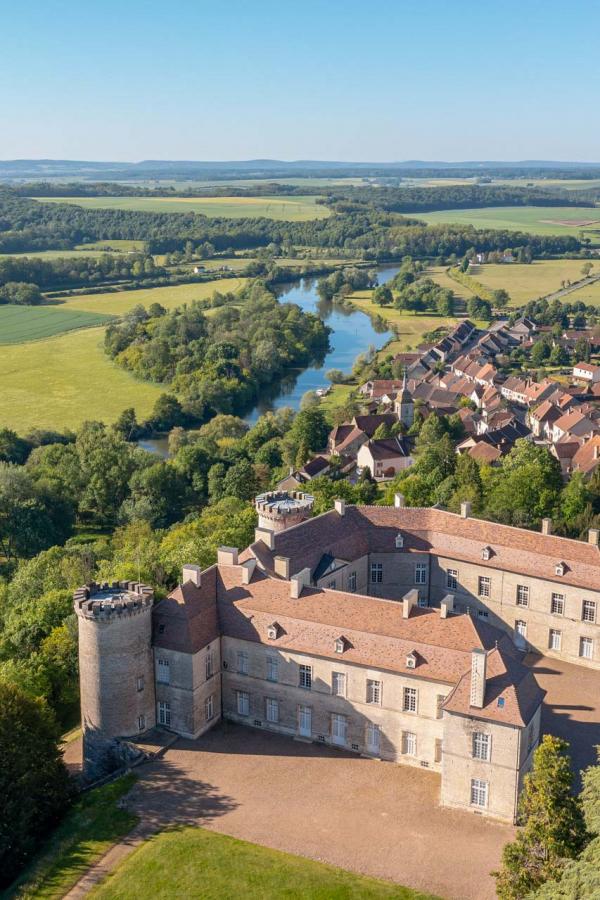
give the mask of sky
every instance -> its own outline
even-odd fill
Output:
[[[365,161],[442,160],[547,160],[600,161],[598,34],[600,30],[600,0],[506,0],[502,3],[468,0],[219,0],[120,0],[0,0],[2,51],[0,67],[0,159],[33,158],[136,161],[145,159],[228,160],[261,158]]]

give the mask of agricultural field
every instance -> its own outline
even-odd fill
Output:
[[[116,239],[114,240],[105,240],[81,244],[76,246],[75,250],[97,250],[103,252],[141,252],[144,248],[145,242],[140,240]]]
[[[581,269],[586,260],[566,259],[557,260],[536,260],[529,264],[487,264],[470,267],[468,274],[491,290],[504,289],[510,294],[512,306],[521,306],[532,300],[560,290],[563,282],[574,282],[583,278]],[[579,293],[571,293],[564,296],[565,303],[579,298]],[[600,262],[594,262],[591,274],[600,273]],[[463,291],[468,290],[457,283],[456,288]],[[591,291],[596,286],[592,285],[587,290]]]
[[[297,221],[325,218],[331,214],[325,206],[316,203],[317,196],[304,195],[279,197],[219,197],[197,198],[164,197],[160,198],[146,197],[91,197],[31,198],[42,202],[67,203],[90,209],[119,209],[123,210],[168,213],[196,213],[211,217],[239,218],[264,217],[278,220]]]
[[[430,278],[441,287],[451,290],[454,294],[456,299],[464,304],[475,294],[468,287],[453,280],[447,273],[447,266],[433,266],[427,269],[425,275]]]
[[[582,302],[586,304],[600,307],[600,281],[596,282],[581,288],[565,296],[565,301],[576,302]]]
[[[126,240],[115,240],[111,241],[101,241],[78,245],[73,249],[58,249],[20,252],[16,253],[0,253],[0,258],[9,257],[32,257],[50,260],[60,258],[78,258],[87,257],[98,258],[109,252],[126,253],[141,252],[144,247],[144,241]]]
[[[33,428],[75,429],[88,419],[98,419],[109,423],[115,421],[125,407],[134,407],[139,418],[146,418],[150,413],[159,395],[164,392],[164,386],[139,381],[110,361],[103,351],[104,327],[95,327],[75,331],[38,341],[4,346],[2,350],[2,368],[0,374],[0,427],[10,427],[22,435]]]
[[[244,278],[231,277],[200,283],[150,288],[136,290],[79,295],[66,298],[61,304],[60,308],[112,315],[122,316],[138,304],[147,307],[156,301],[169,310],[173,309],[185,303],[208,298],[216,291],[223,293],[240,290],[246,282]]]
[[[453,224],[472,225],[477,228],[504,229],[544,235],[572,235],[576,237],[583,231],[589,238],[600,240],[600,208],[550,207],[538,207],[516,206],[514,207],[492,207],[477,209],[444,210],[426,213],[414,213],[415,217],[429,224]]]
[[[99,325],[111,320],[111,316],[94,312],[75,310],[65,310],[52,306],[38,306],[0,305],[0,345],[18,344],[29,341],[34,341],[46,338],[66,332]]]

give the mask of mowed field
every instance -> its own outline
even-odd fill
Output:
[[[529,264],[486,264],[469,268],[469,275],[491,290],[506,289],[511,297],[511,306],[518,306],[561,289],[563,280],[574,282],[583,278],[581,270],[586,260],[559,259],[534,261]],[[579,298],[579,294],[571,293],[564,296],[564,301],[568,302]],[[600,274],[600,262],[594,262],[591,274]],[[456,288],[466,290],[457,284]]]
[[[394,347],[394,352],[398,352],[402,349],[414,348],[423,340],[423,334],[444,326],[451,326],[457,323],[456,319],[426,314],[405,313],[392,307],[382,307],[373,303],[370,298],[372,291],[354,293],[349,299],[355,307],[371,316],[378,315],[388,323],[398,336],[400,344]]]
[[[72,197],[50,198],[37,197],[31,198],[42,202],[67,203],[90,209],[118,209],[122,210],[167,213],[196,213],[211,217],[239,218],[262,217],[290,221],[300,221],[324,218],[330,215],[330,211],[324,206],[316,203],[317,197],[309,195],[305,196],[298,195],[281,197],[211,197],[207,198],[153,197]]]
[[[576,237],[580,231],[588,232],[591,238],[597,237],[600,243],[600,208],[554,207],[495,207],[476,209],[460,209],[410,214],[430,224],[457,224],[470,225],[482,229],[504,229],[544,235],[565,235],[570,234]]]
[[[35,341],[66,332],[88,327],[96,326],[109,321],[112,317],[108,315],[74,309],[66,310],[50,306],[40,306],[0,305],[0,345],[19,344],[25,341]],[[0,372],[0,384],[2,378]]]
[[[600,307],[600,280],[587,286],[581,288],[563,297],[565,302],[582,302],[588,305]]]
[[[208,298],[216,291],[223,293],[239,291],[248,279],[233,277],[193,284],[176,285],[127,291],[86,294],[66,298],[60,305],[61,309],[76,310],[120,316],[126,313],[137,305],[148,307],[153,303],[158,302],[166,309],[171,310],[186,303]]]

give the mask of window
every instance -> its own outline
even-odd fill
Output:
[[[278,636],[278,624],[274,623],[267,627],[267,636],[269,640],[276,640]]]
[[[376,680],[367,679],[366,692],[366,702],[373,704],[381,704],[381,682]]]
[[[213,657],[212,650],[208,649],[207,652],[205,662],[205,670],[206,680],[208,680],[212,677],[214,673],[213,668]]]
[[[441,739],[435,739],[434,750],[434,762],[439,763],[442,761],[443,744]]]
[[[372,583],[383,583],[383,563],[371,563],[370,570],[370,579]]]
[[[205,700],[205,717],[206,721],[211,720],[214,716],[214,695],[209,695]]]
[[[443,716],[443,706],[445,699],[445,695],[437,695],[436,700],[436,718],[440,720]]]
[[[486,808],[488,803],[488,782],[477,779],[471,779],[471,790],[470,799],[471,805],[481,808]]]
[[[552,593],[551,602],[551,613],[558,615],[564,615],[564,611],[565,601],[564,595],[556,593]]]
[[[516,600],[516,605],[520,607],[529,607],[529,587],[524,585],[517,585]]]
[[[491,552],[492,552],[490,547],[484,547],[482,550],[482,558],[485,562],[486,561],[490,560],[491,556]]]
[[[144,715],[140,715],[139,717],[138,715],[138,731],[142,732],[143,731],[145,730],[145,717]]]
[[[271,656],[267,656],[267,671],[266,676],[268,681],[277,682],[278,680],[278,658]]]
[[[170,684],[170,664],[168,659],[163,659],[159,658],[157,661],[157,682],[164,684]]]
[[[593,659],[593,640],[588,637],[582,637],[580,640],[579,656],[586,659]]]
[[[582,616],[582,620],[586,622],[595,623],[596,619],[596,601],[592,600],[583,600]]]
[[[299,686],[305,689],[310,690],[312,685],[312,666],[308,665],[300,665],[299,670]]]
[[[379,726],[373,723],[367,723],[366,734],[366,743],[368,752],[374,754],[379,754],[380,750],[380,730]]]
[[[417,748],[417,743],[416,734],[409,732],[403,732],[402,739],[402,753],[406,755],[412,756],[416,756]]]
[[[144,676],[139,676],[138,675],[136,684],[137,686],[137,691],[140,692],[144,690]]]
[[[250,711],[249,694],[244,691],[237,691],[237,711],[239,715],[244,716],[248,716]]]
[[[555,574],[558,576],[564,576],[566,569],[566,567],[564,563],[560,562],[555,567]]]
[[[329,582],[328,581],[327,588],[330,589],[335,590],[336,588],[336,580],[334,579]]]
[[[171,715],[170,704],[167,702],[158,702],[158,720],[159,724],[169,727],[171,723]]]
[[[447,577],[447,588],[451,590],[456,590],[458,586],[458,570],[454,569],[448,569],[446,573]]]
[[[403,693],[403,711],[408,712],[417,712],[417,689],[415,688],[405,687]]]
[[[515,620],[515,634],[523,638],[526,638],[527,632],[527,623],[523,620]]]
[[[480,597],[484,597],[489,598],[491,591],[491,578],[487,576],[480,576],[478,580],[478,593]]]
[[[346,677],[344,673],[336,672],[332,672],[332,694],[335,696],[340,696],[344,697],[346,694]]]
[[[279,720],[279,704],[278,700],[270,698],[266,698],[266,718],[268,722],[273,723],[277,723]]]
[[[343,637],[339,637],[341,638],[336,639],[334,648],[336,653],[341,654],[345,651],[345,641]]]
[[[343,715],[333,714],[331,721],[331,732],[332,742],[339,745],[345,745],[347,742],[347,717]]]
[[[348,592],[355,592],[357,588],[357,575],[356,571],[349,572],[348,581]]]
[[[248,675],[248,653],[245,651],[237,651],[237,670],[238,674]]]
[[[479,609],[477,613],[479,618],[484,619],[488,619],[489,617],[489,611],[485,609]]]
[[[415,584],[427,584],[427,563],[417,563],[415,566]]]
[[[550,629],[549,636],[549,649],[556,651],[561,651],[562,635],[562,631],[554,629]]]
[[[490,735],[480,732],[476,732],[473,734],[472,745],[472,755],[474,759],[489,761],[490,757],[491,742]]]

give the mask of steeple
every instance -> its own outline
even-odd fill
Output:
[[[402,387],[396,396],[395,407],[395,411],[399,420],[406,428],[410,428],[414,421],[414,404],[412,395],[407,385],[407,375],[405,366],[403,376]]]

